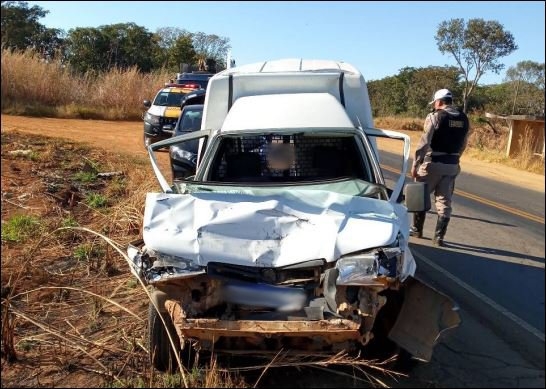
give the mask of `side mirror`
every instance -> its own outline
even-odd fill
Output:
[[[410,182],[405,185],[404,189],[404,193],[405,205],[409,213],[410,212],[421,212],[430,210],[431,206],[430,197],[427,184],[423,182]]]
[[[150,108],[151,106],[151,101],[149,100],[145,100],[144,99],[143,104],[146,108]]]

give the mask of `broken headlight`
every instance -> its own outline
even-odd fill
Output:
[[[198,265],[192,261],[192,260],[176,256],[162,253],[154,252],[155,258],[151,267],[148,272],[147,277],[150,282],[157,282],[166,279],[190,277],[205,273],[205,268]]]
[[[340,258],[335,265],[339,273],[336,282],[337,285],[366,285],[377,284],[377,278],[382,276],[390,278],[397,278],[401,264],[403,252],[400,247],[386,247],[358,254],[350,255]]]

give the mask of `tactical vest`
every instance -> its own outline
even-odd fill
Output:
[[[462,149],[465,138],[469,130],[469,124],[467,116],[463,113],[459,113],[459,115],[451,115],[445,110],[439,110],[437,116],[439,124],[433,135],[430,146],[433,152],[456,153],[460,153]]]

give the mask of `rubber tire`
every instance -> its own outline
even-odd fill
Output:
[[[149,145],[151,145],[153,143],[151,138],[147,136],[145,135],[147,134],[144,134],[143,141],[145,149],[147,149]]]
[[[401,294],[391,290],[387,290],[383,293],[387,298],[387,305],[381,308],[377,316],[372,330],[374,337],[367,346],[362,349],[364,356],[370,359],[384,360],[396,353],[397,358],[393,363],[386,365],[387,368],[403,373],[408,373],[417,365],[417,361],[413,359],[411,353],[399,346],[388,338],[388,334],[393,326],[400,311],[403,303],[404,294],[402,290]]]
[[[150,355],[150,360],[153,367],[162,372],[168,372],[172,373],[178,370],[178,364],[176,358],[176,353],[180,354],[180,340],[177,334],[169,314],[164,313],[160,316],[152,303],[150,301],[148,313],[148,343]],[[176,347],[176,351],[174,351],[168,336],[169,331]],[[162,316],[165,321],[167,329],[160,318]]]

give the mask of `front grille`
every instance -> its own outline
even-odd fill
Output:
[[[207,273],[209,277],[232,281],[238,281],[254,283],[261,283],[273,285],[305,285],[306,288],[313,288],[319,285],[322,264],[311,266],[306,268],[292,269],[262,268],[251,266],[245,266],[228,264],[213,262],[209,262],[207,266]]]
[[[166,125],[171,125],[175,126],[178,120],[178,118],[169,118],[161,117],[160,120],[160,124],[161,126]]]

